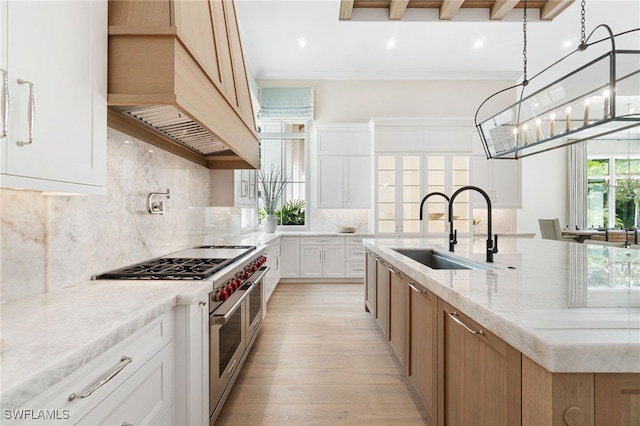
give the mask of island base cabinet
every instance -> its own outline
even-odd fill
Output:
[[[400,272],[395,272],[390,275],[389,308],[389,338],[390,344],[402,366],[405,367],[407,363],[406,356],[407,351],[406,348],[407,341],[406,337],[407,327],[407,309],[406,309],[408,297],[408,281]]]
[[[377,268],[376,279],[376,305],[377,321],[381,329],[384,336],[388,341],[389,338],[389,316],[390,308],[389,304],[390,300],[390,269],[383,261],[376,261]]]
[[[536,426],[542,424],[553,426],[603,426],[640,425],[640,374],[636,373],[552,373],[523,355],[522,368],[522,426]]]
[[[437,387],[437,333],[438,297],[415,283],[410,283],[409,303],[409,317],[408,330],[409,342],[407,373],[408,378],[425,407],[429,424],[435,424],[438,394]]]
[[[640,425],[640,373],[631,374],[619,373],[600,373],[595,375],[595,419],[596,425],[610,425],[614,426],[623,425]]]
[[[376,281],[377,261],[375,256],[371,252],[367,252],[366,257],[365,296],[365,310],[371,313],[374,318],[377,316],[376,311]]]
[[[512,426],[521,424],[521,353],[450,305],[439,299],[438,338],[438,381],[440,392],[438,411],[438,425]]]

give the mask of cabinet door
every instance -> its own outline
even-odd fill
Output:
[[[390,343],[401,365],[406,367],[406,335],[408,288],[408,283],[399,272],[391,274],[390,284],[389,317],[389,337]]]
[[[365,309],[372,314],[375,319],[376,315],[376,280],[377,262],[375,256],[372,252],[367,252],[366,257],[366,265],[365,288]]]
[[[492,172],[491,161],[495,160],[489,160],[485,157],[475,156],[473,159],[472,184],[484,190],[490,197],[494,203],[493,194],[492,180],[491,178]],[[480,194],[474,193],[472,196],[473,205],[477,208],[486,208],[486,202]]]
[[[146,363],[104,400],[75,425],[112,425],[116,424],[151,425],[170,426],[172,419],[164,414],[172,408],[173,382],[173,344],[169,344]],[[161,423],[161,421],[169,421],[169,423]]]
[[[521,208],[521,161],[499,160],[488,160],[484,157],[475,156],[473,162],[473,184],[486,191],[490,198],[492,203],[492,207],[501,208]],[[474,207],[485,208],[486,203],[483,197],[478,194],[474,194],[472,199]]]
[[[369,156],[357,156],[355,157],[343,157],[342,179],[343,181],[343,202],[344,208],[371,208],[371,160]]]
[[[97,193],[104,193],[106,185],[106,110],[107,6],[106,1],[74,2],[63,1],[40,2],[8,1],[7,22],[9,88],[11,95],[9,135],[6,141],[6,165],[3,170],[2,185],[12,187],[18,186],[34,189]],[[34,101],[36,114],[30,114],[33,109],[30,99]],[[19,78],[32,84],[19,84]],[[84,190],[76,184],[86,186]],[[19,141],[28,143],[20,146]]]
[[[389,337],[389,323],[390,277],[390,272],[388,266],[382,261],[377,261],[376,288],[376,292],[377,298],[376,305],[377,321],[382,330],[384,336],[388,339]]]
[[[286,260],[282,262],[280,269],[281,273],[281,277],[287,278],[291,277],[296,278],[300,277],[300,237],[281,237],[281,257]]]
[[[620,373],[616,374],[612,373],[595,374],[595,425],[640,425],[640,374],[634,373]]]
[[[375,213],[376,233],[384,235],[420,235],[419,209],[421,200],[422,186],[422,154],[393,154],[377,154],[376,159],[376,192]]]
[[[8,73],[7,54],[7,28],[8,24],[7,17],[7,10],[8,2],[5,0],[0,0],[0,112],[3,112],[0,115],[0,173],[4,173],[6,169],[6,128],[8,125],[8,119],[4,113],[6,107],[6,103],[9,99],[8,87],[5,89],[5,81],[8,86],[8,81],[9,77]]]
[[[437,319],[438,312],[437,298],[433,293],[429,292],[418,284],[411,282],[409,296],[409,318],[408,329],[409,347],[407,373],[409,379],[425,407],[428,416],[429,424],[435,424],[437,417]]]
[[[440,192],[450,196],[456,191],[464,186],[469,185],[469,175],[470,157],[465,154],[426,154],[424,161],[426,165],[427,173],[426,179],[427,185],[424,194],[435,192]],[[423,209],[423,217],[427,219],[425,223],[427,233],[448,233],[448,204],[444,198],[439,196],[429,198]],[[468,232],[471,214],[470,203],[472,192],[463,192],[456,197],[453,208],[454,228],[459,232]],[[440,217],[428,217],[433,213],[440,213]]]
[[[300,277],[318,278],[323,276],[323,265],[322,261],[323,251],[321,245],[300,245]]]
[[[344,245],[340,245],[334,246],[330,245],[326,245],[322,247],[323,252],[322,257],[323,261],[322,266],[322,277],[339,278],[345,277],[345,249]]]
[[[521,161],[497,160],[489,160],[492,164],[492,188],[494,192],[493,197],[493,201],[496,207],[513,207],[520,208],[522,203],[521,200]]]
[[[484,426],[517,425],[521,423],[521,354],[489,331],[485,330],[465,315],[444,301],[439,300],[438,341],[440,345],[438,359],[439,381],[443,386],[439,393],[442,397],[438,409],[438,425],[469,424]]]
[[[342,157],[336,156],[324,156],[318,158],[318,207],[323,208],[338,208],[343,206],[343,189],[342,166]]]

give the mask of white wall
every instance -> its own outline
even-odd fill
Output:
[[[563,229],[567,224],[568,214],[568,200],[567,187],[568,183],[567,168],[568,160],[566,147],[524,158],[517,161],[522,161],[522,209],[518,209],[517,218],[517,232],[534,233],[539,234],[538,218],[558,218]]]
[[[469,117],[471,126],[476,111],[481,102],[495,92],[512,85],[511,81],[338,81],[258,81],[260,87],[313,87],[315,95],[315,114],[314,121],[320,123],[368,123],[371,117]]]
[[[259,81],[261,87],[313,87],[315,92],[315,122],[330,123],[366,123],[372,117],[469,117],[471,126],[478,106],[490,95],[513,84],[513,81]],[[517,160],[522,162],[522,209],[517,209],[517,232],[539,233],[538,219],[558,217],[564,227],[567,219],[567,162],[565,148]],[[515,90],[512,95],[500,97],[491,104],[491,108],[505,107],[516,99]]]

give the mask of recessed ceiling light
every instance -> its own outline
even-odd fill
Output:
[[[299,47],[305,47],[306,45],[306,39],[304,37],[300,37],[297,39]]]
[[[394,36],[387,41],[387,47],[392,48],[395,46],[396,42],[396,40]]]
[[[124,144],[128,144],[131,142],[128,140],[124,140]]]
[[[572,46],[573,45],[573,41],[571,40],[567,40],[569,41],[565,41],[562,46],[565,48],[568,48]]]
[[[482,47],[487,38],[483,37],[479,39],[474,43],[474,45],[477,49],[478,48]]]

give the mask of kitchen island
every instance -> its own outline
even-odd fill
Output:
[[[501,240],[493,264],[485,262],[485,239],[460,239],[453,255],[486,269],[466,270],[432,269],[397,252],[394,248],[429,248],[448,254],[445,239],[374,239],[363,241],[367,251],[366,307],[374,316],[435,424],[467,423],[472,420],[477,424],[638,424],[638,397],[640,391],[640,289],[638,282],[640,251],[545,240]]]

